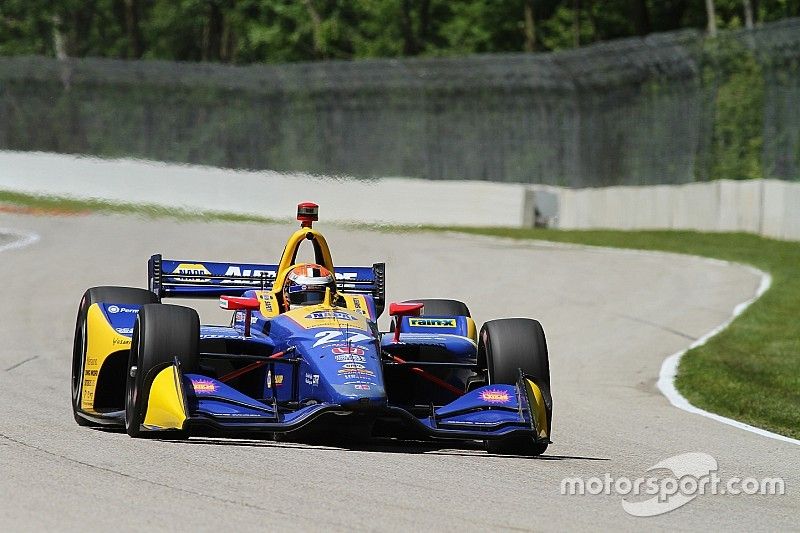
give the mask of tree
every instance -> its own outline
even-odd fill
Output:
[[[745,17],[745,26],[748,30],[752,30],[754,25],[753,18],[753,6],[750,0],[742,0]]]
[[[631,13],[633,18],[635,31],[637,35],[643,36],[648,34],[652,31],[648,6],[646,0],[631,0]]]
[[[124,0],[125,24],[128,44],[126,57],[133,58],[140,58],[144,51],[144,44],[142,38],[142,34],[140,26],[141,6],[139,0]]]
[[[523,7],[524,16],[525,50],[527,52],[532,52],[536,51],[536,34],[534,8],[534,0],[524,0],[524,9]]]
[[[715,37],[717,33],[716,15],[716,11],[715,7],[714,0],[705,0],[706,11],[708,22],[707,28],[708,32],[711,37]]]

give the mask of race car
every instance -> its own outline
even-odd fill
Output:
[[[259,435],[277,438],[393,438],[399,440],[480,440],[492,453],[542,455],[551,441],[552,406],[548,353],[544,331],[538,321],[523,317],[487,321],[478,332],[467,305],[454,299],[422,299],[389,304],[392,319],[390,331],[381,332],[376,324],[385,307],[385,264],[357,267],[335,266],[325,237],[312,226],[318,219],[318,205],[309,202],[297,206],[301,227],[290,236],[278,264],[254,264],[168,259],[153,254],[148,263],[148,288],[94,287],[84,293],[77,315],[72,364],[72,405],[75,421],[82,426],[123,426],[131,437],[186,438],[193,435]],[[201,325],[196,309],[162,302],[166,298],[216,298],[232,315],[229,325]],[[299,249],[307,241],[312,245],[315,263],[296,263]]]

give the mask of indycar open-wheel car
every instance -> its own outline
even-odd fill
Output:
[[[123,426],[131,437],[181,438],[200,433],[230,434],[257,433],[294,436],[361,435],[424,440],[482,440],[493,453],[535,455],[543,453],[550,442],[552,415],[548,353],[542,324],[526,317],[486,321],[479,333],[466,305],[458,300],[422,299],[390,304],[388,310],[393,319],[390,331],[380,332],[376,323],[386,307],[384,263],[355,267],[335,266],[325,237],[312,227],[318,216],[317,206],[308,202],[297,207],[301,228],[291,235],[277,264],[254,264],[166,259],[156,254],[148,261],[148,288],[96,287],[85,292],[77,315],[72,368],[72,408],[77,424]],[[194,308],[163,303],[163,299],[216,298],[232,315],[227,325],[202,325]],[[296,263],[298,249],[307,240],[313,248],[315,263]]]

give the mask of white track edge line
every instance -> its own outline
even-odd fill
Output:
[[[23,248],[33,244],[40,240],[40,235],[30,232],[22,232],[22,231],[5,228],[0,228],[0,235],[7,235],[18,238],[16,240],[0,245],[0,252]]]
[[[742,265],[761,277],[761,281],[757,290],[753,297],[737,305],[728,320],[713,329],[695,341],[687,348],[667,357],[663,362],[660,370],[657,386],[660,391],[669,401],[672,405],[687,412],[707,417],[721,423],[765,437],[793,444],[800,445],[800,440],[782,435],[704,410],[693,405],[675,388],[675,381],[680,360],[689,351],[704,344],[710,339],[723,331],[752,304],[762,296],[772,286],[772,278],[770,274],[750,266]]]
[[[772,276],[768,273],[746,264],[713,258],[675,252],[642,250],[606,247],[601,246],[538,240],[534,239],[527,242],[545,247],[594,249],[601,252],[622,253],[638,255],[661,256],[680,255],[694,258],[700,261],[713,264],[742,267],[759,276],[760,283],[755,293],[750,299],[735,306],[730,317],[724,322],[693,342],[689,347],[669,356],[662,362],[657,383],[657,387],[673,406],[690,413],[706,417],[721,423],[768,438],[800,446],[800,440],[789,437],[760,428],[704,410],[691,404],[675,387],[675,381],[680,360],[687,352],[702,345],[725,329],[752,304],[760,298],[772,286]],[[499,239],[510,240],[519,243],[526,242],[517,239],[499,237]],[[471,236],[485,237],[484,236],[467,234]],[[490,238],[498,239],[497,237],[485,236]]]

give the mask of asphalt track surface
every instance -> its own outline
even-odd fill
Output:
[[[543,458],[489,456],[479,445],[433,447],[410,443],[380,443],[358,448],[316,446],[260,440],[193,439],[183,442],[131,439],[125,434],[78,427],[72,419],[69,402],[70,361],[75,312],[82,293],[89,286],[108,284],[145,285],[146,259],[154,251],[178,258],[272,262],[276,260],[292,227],[151,220],[122,216],[40,217],[2,214],[0,227],[38,233],[42,240],[30,246],[0,253],[0,275],[4,282],[0,324],[0,528],[5,531],[78,530],[331,530],[624,529],[797,530],[798,448],[674,409],[654,386],[662,360],[727,319],[735,305],[752,297],[760,279],[747,269],[683,256],[654,255],[517,242],[459,235],[373,233],[318,224],[328,238],[336,263],[358,264],[386,260],[389,299],[449,296],[467,301],[479,322],[501,316],[529,316],[541,319],[549,338],[554,404],[553,443]],[[561,496],[561,479],[574,476],[642,477],[656,462],[682,452],[707,452],[719,462],[719,476],[784,477],[786,496],[701,496],[675,511],[653,518],[634,518],[623,512],[620,495]],[[200,313],[212,322],[220,316],[207,304]]]

